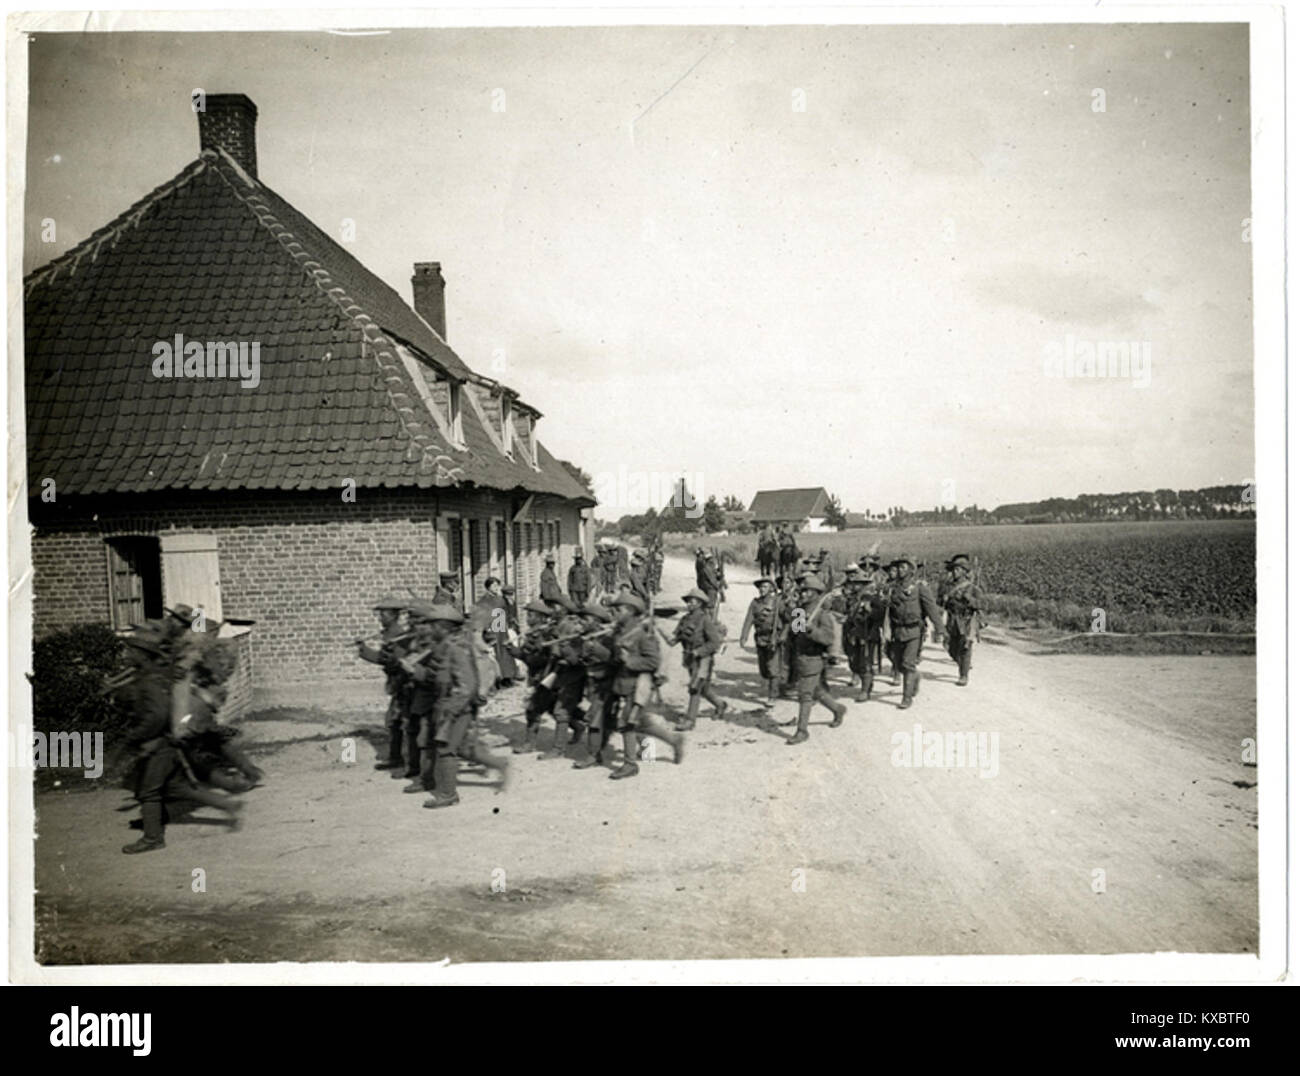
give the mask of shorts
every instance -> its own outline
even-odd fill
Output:
[[[921,641],[919,637],[907,640],[890,642],[890,659],[892,664],[899,667],[905,672],[913,672],[917,670],[921,647]]]
[[[689,676],[688,691],[692,693],[698,693],[707,688],[710,684],[713,668],[713,656],[709,655],[698,659],[692,658],[686,660],[684,664]]]
[[[439,747],[453,753],[459,752],[473,743],[470,733],[476,714],[476,707],[468,706],[457,714],[440,714],[433,723],[434,737]]]
[[[798,699],[801,703],[813,699],[825,690],[824,677],[824,670],[818,672],[799,676],[797,682]]]
[[[653,690],[653,674],[649,672],[635,673],[635,680],[630,682],[626,680],[615,685],[614,692],[619,698],[630,699],[638,706],[644,706],[649,703]]]

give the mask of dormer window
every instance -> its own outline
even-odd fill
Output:
[[[449,385],[448,405],[449,409],[448,422],[452,438],[457,445],[464,445],[464,439],[462,413],[462,396],[463,388],[461,384],[453,382]]]
[[[514,428],[513,405],[510,397],[503,393],[500,399],[502,440],[503,450],[507,457],[514,458]]]
[[[527,420],[527,428],[528,432],[527,445],[527,449],[530,463],[534,470],[538,468],[537,444],[536,439],[536,421],[535,417],[530,415]]]

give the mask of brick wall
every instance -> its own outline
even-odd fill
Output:
[[[356,658],[352,640],[378,628],[369,603],[388,591],[430,596],[436,584],[438,556],[435,522],[441,512],[483,521],[476,529],[486,543],[493,516],[511,519],[522,500],[488,490],[444,493],[358,490],[356,503],[342,503],[338,492],[292,493],[187,494],[165,499],[142,495],[89,500],[61,499],[57,506],[31,502],[35,638],[77,623],[110,621],[104,535],[121,531],[125,521],[136,533],[210,534],[216,536],[223,615],[256,620],[249,637],[255,688],[378,678],[375,667]],[[562,553],[577,537],[578,509],[563,501],[538,497],[527,519],[559,521],[561,537],[570,543],[557,549],[557,568],[568,569]],[[528,581],[516,581],[514,567],[507,572],[519,591],[520,605],[536,594],[541,552],[514,560],[525,565]],[[485,547],[482,576],[490,565]]]

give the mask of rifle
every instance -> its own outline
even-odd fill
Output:
[[[542,643],[541,647],[550,647],[565,642],[581,639],[596,639],[614,631],[614,625],[608,625],[598,629],[585,630],[556,638]]]
[[[363,637],[360,637],[354,640],[357,644],[366,643],[375,639],[381,639],[385,643],[394,643],[401,642],[413,637],[416,633],[413,631],[409,631],[397,636],[389,638],[384,638],[382,631]]]
[[[415,667],[423,662],[434,649],[430,647],[422,651],[406,655],[398,659],[398,664],[409,674],[413,674]]]

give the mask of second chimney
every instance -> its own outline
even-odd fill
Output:
[[[413,304],[415,310],[434,330],[442,340],[446,342],[445,282],[438,262],[414,263],[414,274],[412,278]]]
[[[256,136],[257,107],[249,98],[242,94],[211,94],[196,99],[195,107],[198,111],[201,150],[222,149],[253,179],[257,179]]]

